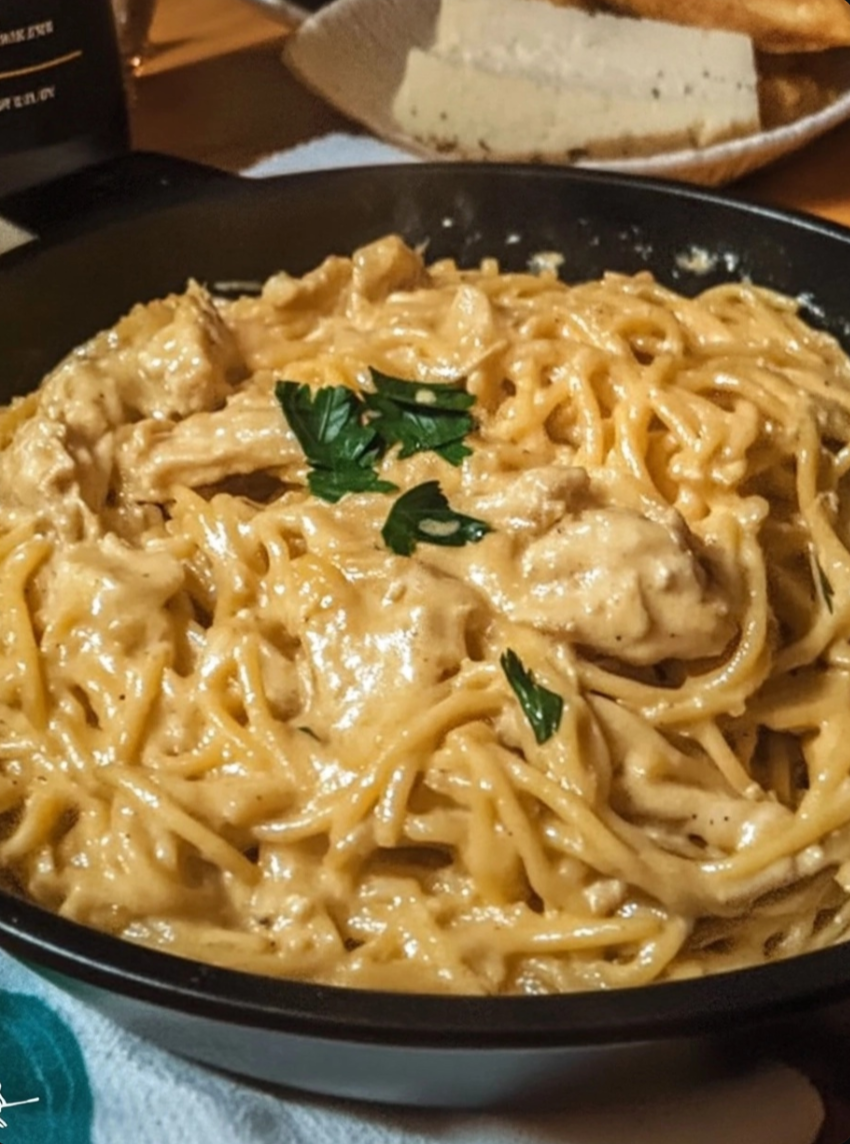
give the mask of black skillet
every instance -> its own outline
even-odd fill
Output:
[[[152,177],[140,191],[136,174],[130,180],[131,201],[115,206],[109,186],[116,169],[90,173],[104,192],[84,221],[74,206],[59,213],[56,194],[5,204],[5,212],[39,231],[47,204],[51,234],[0,258],[0,401],[28,389],[65,351],[115,319],[133,303],[182,287],[190,275],[208,284],[258,280],[280,268],[302,273],[329,253],[344,253],[389,231],[400,232],[410,243],[428,243],[428,257],[453,256],[466,265],[492,254],[514,269],[542,250],[563,253],[562,276],[575,281],[610,270],[652,270],[659,279],[690,295],[716,282],[744,277],[803,298],[809,320],[830,329],[850,348],[850,232],[810,219],[743,204],[702,190],[571,170],[469,165],[414,165],[305,174],[256,183],[216,178],[197,168],[163,167],[157,158],[136,157]],[[258,978],[179,960],[92,932],[0,893],[0,945],[132,1029],[188,1056],[267,1082],[372,1099],[458,1105],[489,1103],[548,1086],[611,1093],[612,1079],[680,1065],[718,1047],[731,1052],[771,1035],[776,1021],[817,1021],[830,1005],[850,1004],[850,946],[713,978],[606,993],[544,998],[451,998],[359,992]]]

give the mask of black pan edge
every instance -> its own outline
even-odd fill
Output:
[[[189,276],[211,286],[226,280],[260,280],[281,269],[301,275],[331,253],[345,253],[390,231],[426,248],[427,259],[453,256],[466,266],[496,255],[506,269],[526,269],[531,256],[543,250],[563,252],[562,278],[579,281],[611,269],[631,274],[649,268],[664,283],[690,296],[717,283],[744,278],[802,298],[805,317],[834,334],[850,350],[850,304],[847,300],[846,269],[850,259],[850,230],[805,216],[745,202],[698,187],[591,171],[508,165],[414,164],[308,172],[264,180],[213,180],[188,198],[179,186],[102,216],[97,226],[63,233],[0,256],[0,400],[33,387],[68,351],[123,315],[134,303],[184,288]]]
[[[48,976],[55,974],[126,997],[244,1027],[272,1029],[358,1043],[490,1049],[606,1045],[735,1032],[748,1025],[815,1010],[850,999],[850,944],[758,967],[699,978],[618,990],[532,997],[480,997],[403,994],[351,989],[265,977],[204,965],[110,937],[0,893],[0,947]]]
[[[719,206],[751,222],[758,219],[789,223],[802,230],[850,242],[850,227],[797,210],[751,201],[733,189],[721,190],[665,179],[574,167],[559,167],[515,163],[437,162],[396,163],[370,167],[357,166],[297,172],[259,179],[232,176],[221,170],[147,152],[134,153],[75,175],[71,203],[62,203],[60,230],[52,230],[39,244],[0,255],[0,273],[40,255],[45,248],[79,240],[89,225],[79,214],[86,209],[82,197],[87,180],[95,179],[94,192],[102,198],[94,218],[100,229],[116,224],[132,223],[143,217],[160,214],[191,199],[233,201],[258,197],[259,188],[272,188],[285,195],[299,188],[321,188],[330,197],[362,180],[373,189],[383,183],[407,187],[424,181],[437,188],[476,178],[496,187],[506,179],[522,184],[549,183],[605,189],[616,186],[681,202]],[[0,201],[0,210],[7,207],[21,225],[36,225],[28,215],[30,196],[41,206],[51,187],[38,188],[38,197],[29,192]],[[112,183],[118,188],[111,203]],[[76,224],[70,208],[77,212]]]
[[[128,208],[93,230],[56,237],[0,257],[0,361],[4,364],[0,400],[32,384],[68,349],[120,315],[132,302],[181,287],[190,274],[210,283],[228,279],[260,278],[282,267],[300,274],[331,252],[343,253],[392,229],[428,246],[429,258],[454,254],[467,265],[494,253],[516,269],[541,249],[564,249],[563,278],[585,278],[608,267],[628,272],[649,268],[684,294],[744,276],[805,299],[806,314],[850,346],[850,301],[845,290],[850,259],[850,230],[803,215],[751,204],[705,189],[589,171],[471,164],[412,164],[310,173],[204,189],[190,200]],[[845,946],[766,966],[697,980],[611,992],[535,998],[457,998],[372,993],[273,980],[198,965],[96,933],[0,893],[0,945],[43,970],[178,1011],[200,1013],[227,1022],[365,1042],[488,1047],[609,1044],[735,1029],[745,1023],[850,998],[850,947]],[[679,256],[702,246],[716,261],[707,273],[692,273]]]

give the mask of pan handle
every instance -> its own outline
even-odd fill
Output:
[[[60,240],[107,224],[114,219],[159,205],[164,206],[196,196],[207,189],[238,178],[219,169],[164,155],[140,151],[126,154],[16,193],[0,200],[0,254],[36,239]]]

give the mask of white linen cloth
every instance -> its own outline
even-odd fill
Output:
[[[4,1144],[129,1144],[143,1139],[162,1144],[666,1144],[813,1144],[824,1117],[820,1097],[800,1072],[768,1062],[759,1071],[729,1079],[717,1079],[618,1108],[573,1114],[568,1111],[509,1114],[388,1109],[291,1094],[273,1095],[177,1058],[127,1033],[0,952],[0,1092],[9,1105],[0,1107]],[[81,1052],[84,1070],[63,1054],[48,1051],[47,1035],[56,1043],[55,1019],[68,1028]],[[35,1006],[36,999],[47,1004],[49,1012]],[[45,1019],[43,1030],[36,1027],[39,1014]],[[12,1105],[36,1097],[40,1103]],[[21,1000],[31,1007],[20,1016]]]
[[[142,1139],[164,1144],[483,1144],[813,1144],[823,1120],[822,1100],[807,1079],[795,1070],[768,1061],[756,1071],[732,1078],[708,1079],[623,1106],[581,1112],[461,1113],[390,1109],[259,1090],[173,1056],[129,1034],[0,952],[0,1126],[3,1144],[129,1144]],[[259,162],[243,174],[257,177],[303,170],[415,160],[409,155],[365,136],[335,134]]]
[[[414,155],[371,136],[334,132],[284,151],[263,158],[241,172],[248,177],[266,177],[308,170],[321,170],[353,166],[366,166],[419,161]]]

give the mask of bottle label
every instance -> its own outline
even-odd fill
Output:
[[[32,130],[32,122],[43,105],[57,101],[57,91],[72,68],[83,57],[83,48],[54,52],[57,47],[54,20],[46,20],[17,27],[0,30],[0,58],[3,69],[0,73],[0,115],[13,120],[11,124],[3,124],[8,141],[18,136],[23,144]]]
[[[122,150],[127,146],[125,97],[110,0],[0,0],[0,191],[27,183],[26,156],[42,156],[33,166],[34,176],[29,182],[38,181],[51,171],[43,162],[45,154],[75,156],[58,166],[79,165]]]

